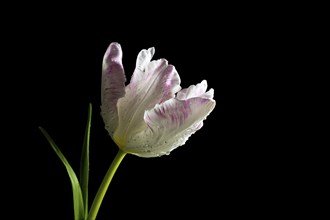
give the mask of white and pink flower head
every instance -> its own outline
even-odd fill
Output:
[[[168,154],[174,149],[184,144],[190,136],[203,126],[203,122],[210,113],[215,108],[214,91],[212,88],[207,91],[207,84],[206,79],[196,85],[192,85],[185,89],[181,89],[180,82],[180,78],[174,66],[169,64],[166,59],[151,60],[155,52],[155,48],[144,49],[138,55],[135,69],[129,84],[125,86],[126,79],[122,62],[122,51],[121,46],[117,43],[111,43],[104,56],[102,72],[101,101],[101,114],[105,123],[105,127],[114,141],[122,151],[142,157],[154,157]]]

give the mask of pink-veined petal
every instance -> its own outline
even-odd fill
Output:
[[[171,99],[156,106],[152,109],[145,112],[144,119],[147,125],[144,130],[136,134],[129,139],[126,146],[126,151],[142,157],[155,157],[170,153],[174,149],[184,144],[190,136],[203,126],[203,121],[215,107],[215,101],[212,99],[208,99],[197,97],[185,100]]]
[[[118,127],[116,131],[115,136],[122,140],[128,139],[132,134],[136,133],[145,128],[145,123],[143,117],[145,111],[154,108],[155,105],[163,102],[174,97],[177,92],[181,89],[180,84],[180,78],[174,66],[169,64],[165,59],[161,59],[149,62],[154,52],[154,48],[148,50],[144,50],[138,55],[137,66],[134,72],[130,83],[126,88],[126,95],[118,101],[119,121]],[[125,143],[121,144],[125,146]]]
[[[117,103],[119,99],[125,95],[125,83],[126,79],[122,62],[122,50],[120,44],[116,43],[111,43],[108,48],[104,56],[103,60],[102,73],[101,96],[101,114],[105,123],[105,127],[108,131],[111,136],[113,136],[113,134],[118,125],[118,118]]]

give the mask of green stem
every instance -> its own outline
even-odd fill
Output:
[[[109,185],[115,173],[126,153],[119,149],[116,156],[113,161],[108,170],[101,184],[95,197],[92,205],[90,209],[89,214],[87,219],[90,220],[95,220],[101,204]]]

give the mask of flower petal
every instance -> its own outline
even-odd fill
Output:
[[[119,124],[115,135],[120,139],[128,139],[129,136],[140,131],[145,128],[145,123],[143,118],[145,110],[152,109],[157,104],[165,101],[174,97],[176,92],[177,92],[181,89],[180,84],[180,78],[174,66],[168,64],[168,63],[165,59],[161,59],[150,62],[150,60],[155,50],[151,48],[151,49],[140,52],[137,61],[137,66],[134,72],[130,83],[126,88],[126,95],[118,101]]]
[[[103,59],[102,73],[101,96],[101,114],[105,123],[105,127],[108,131],[111,136],[112,136],[118,124],[118,119],[117,104],[118,100],[125,95],[125,83],[126,79],[122,62],[122,50],[120,44],[116,43],[111,43],[106,52]]]
[[[146,70],[145,69],[145,68],[151,60],[153,56],[155,53],[155,49],[156,48],[152,47],[147,50],[145,49],[139,52],[136,63],[136,68],[142,71]]]
[[[208,99],[197,97],[185,100],[171,99],[159,105],[157,105],[152,109],[145,112],[144,119],[148,127],[143,131],[135,135],[130,139],[129,139],[125,150],[130,153],[143,157],[155,157],[170,153],[174,149],[184,144],[190,136],[203,126],[203,121],[215,107],[215,101],[212,99]]]
[[[207,86],[207,82],[208,81],[204,80],[202,82],[196,85],[192,85],[187,88],[183,89],[177,93],[177,98],[181,100],[185,100],[193,97],[197,97],[208,98],[212,99],[214,95],[214,93],[213,89],[211,89],[207,92],[206,93]]]

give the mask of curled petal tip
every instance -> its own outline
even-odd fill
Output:
[[[146,70],[145,69],[145,68],[151,60],[155,52],[155,48],[153,47],[152,47],[147,50],[145,49],[139,52],[136,63],[136,68],[142,71]]]
[[[155,53],[155,49],[156,48],[152,47],[148,49],[148,51],[151,55],[152,58]]]
[[[115,43],[111,43],[108,48],[105,54],[104,59],[111,61],[117,62],[121,62],[122,58],[122,51],[121,47],[119,43],[113,42]]]

